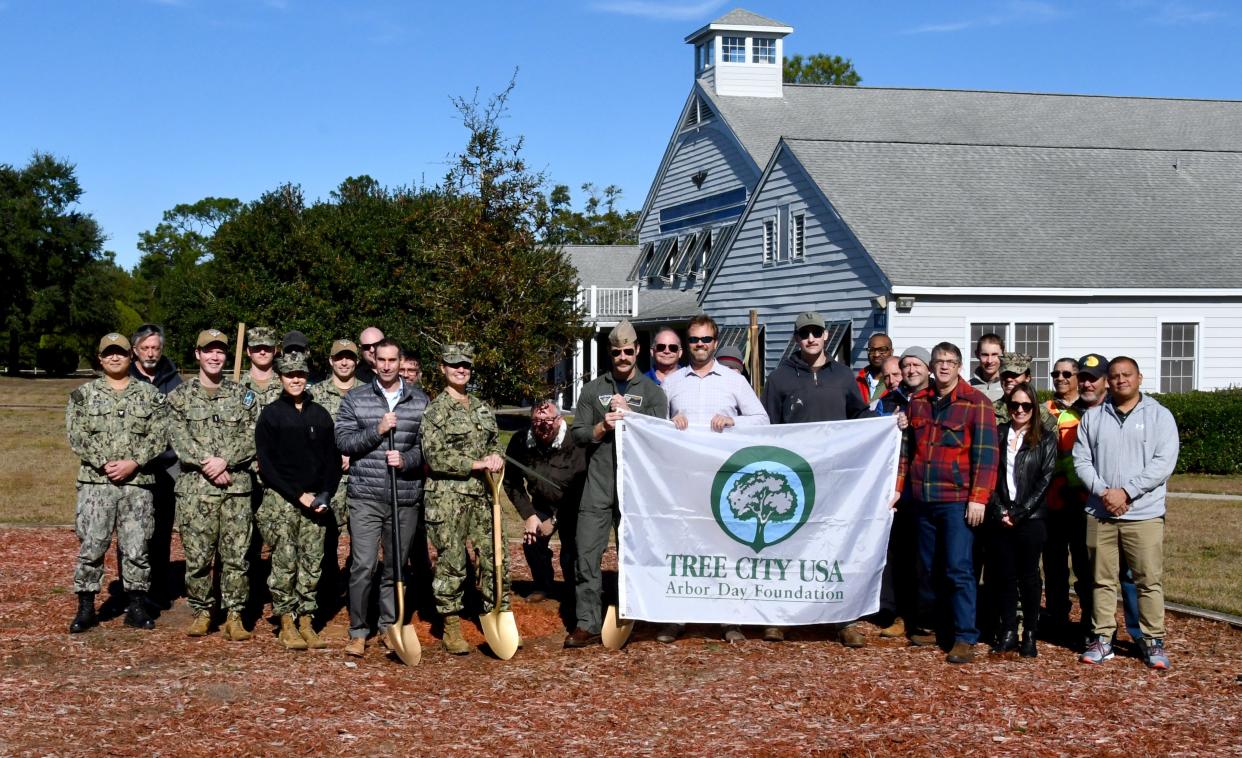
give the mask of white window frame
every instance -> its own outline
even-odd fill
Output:
[[[779,242],[779,215],[774,216],[763,219],[761,227],[762,243],[762,264],[769,265],[775,262],[776,246]]]
[[[977,366],[977,360],[974,355],[975,341],[972,334],[972,325],[978,323],[985,323],[1005,326],[1005,332],[1002,336],[1005,346],[1005,351],[1015,351],[1017,325],[1046,324],[1050,326],[1048,343],[1049,353],[1047,369],[1038,376],[1032,363],[1032,383],[1036,389],[1051,389],[1051,381],[1049,373],[1057,358],[1061,356],[1058,342],[1059,336],[1059,319],[1031,308],[1029,311],[1019,310],[1007,321],[984,320],[976,321],[968,317],[966,321],[962,347],[963,351],[963,371],[967,377],[972,377]],[[1049,386],[1043,387],[1040,382],[1046,382]],[[1005,307],[998,304],[997,308]]]
[[[721,36],[721,63],[742,64],[746,63],[748,59],[749,46],[748,43],[749,38],[729,35],[727,36]],[[740,40],[740,58],[736,60],[729,59],[730,51],[738,49],[736,45],[729,43],[730,40]]]
[[[750,59],[752,63],[773,65],[777,63],[776,56],[776,39],[765,37],[749,38],[751,49]],[[765,55],[770,51],[770,58],[760,59],[760,51],[761,47],[760,43],[765,43],[764,47],[769,47],[770,49],[765,51]]]
[[[1191,391],[1198,391],[1202,385],[1202,338],[1204,326],[1204,319],[1200,316],[1185,315],[1176,317],[1157,317],[1155,333],[1156,345],[1154,360],[1155,381],[1150,386],[1154,392],[1164,392],[1163,341],[1163,328],[1165,324],[1193,324],[1195,328],[1195,336],[1193,344],[1194,354],[1192,364],[1193,377]],[[1144,390],[1148,391],[1149,384],[1144,381]]]
[[[806,215],[805,209],[797,208],[791,210],[790,223],[790,261],[804,261],[806,257],[805,223]]]

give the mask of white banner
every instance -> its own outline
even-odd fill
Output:
[[[671,422],[633,413],[624,419],[618,432],[619,558],[620,615],[625,618],[662,622],[792,625],[851,621],[877,611],[892,515],[888,506],[895,490],[900,437],[894,417],[848,421],[731,428],[720,434],[706,429],[676,430]]]

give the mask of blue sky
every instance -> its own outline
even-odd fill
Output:
[[[499,91],[520,68],[506,131],[525,136],[529,164],[575,190],[585,181],[622,186],[625,208],[641,205],[692,79],[692,50],[683,36],[738,5],[714,0],[545,0],[401,2],[272,0],[0,0],[0,163],[24,164],[36,149],[74,161],[86,192],[80,208],[98,218],[120,263],[128,267],[138,261],[137,234],[158,224],[163,210],[210,195],[253,199],[286,181],[301,184],[309,198],[323,198],[345,177],[367,173],[387,185],[436,183],[445,172],[445,159],[466,140],[449,97]],[[864,2],[751,0],[740,6],[792,25],[786,54],[827,52],[852,58],[866,86],[928,87],[1242,100],[1241,6],[1227,0],[1100,0],[1096,2]]]

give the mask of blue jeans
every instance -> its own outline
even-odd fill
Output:
[[[976,625],[976,601],[977,585],[973,564],[974,531],[965,521],[966,503],[918,503],[914,509],[917,527],[918,564],[920,573],[925,579],[919,583],[919,607],[923,609],[942,608],[946,599],[951,610],[955,642],[976,644],[979,634]],[[932,619],[921,618],[918,625],[930,629]]]

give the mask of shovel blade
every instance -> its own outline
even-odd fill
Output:
[[[634,624],[633,620],[622,619],[618,616],[616,605],[608,605],[601,630],[602,641],[605,648],[611,650],[620,650],[628,640],[633,629]]]
[[[486,640],[492,652],[501,660],[509,660],[516,652],[521,644],[521,640],[513,613],[509,611],[502,611],[494,609],[490,612],[479,617],[480,623]]]

